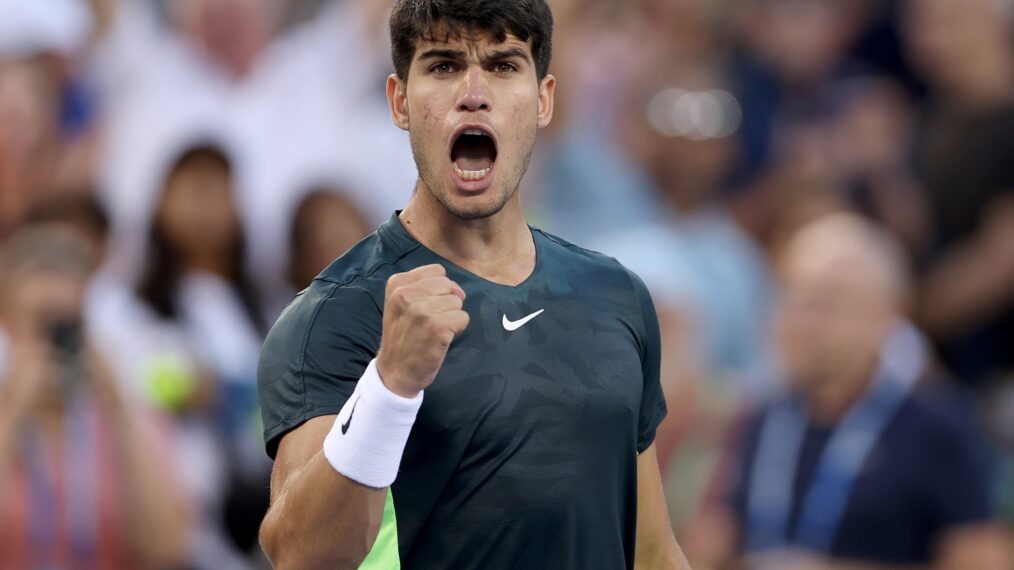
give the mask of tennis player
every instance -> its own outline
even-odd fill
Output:
[[[268,454],[275,459],[271,490],[272,505],[261,530],[261,543],[276,568],[512,570],[688,569],[670,528],[653,443],[656,427],[667,412],[659,381],[660,342],[655,310],[641,280],[612,259],[583,249],[526,224],[517,190],[530,160],[537,130],[551,123],[556,78],[548,74],[553,17],[545,0],[397,0],[390,21],[394,73],[386,83],[393,123],[408,132],[420,179],[407,206],[327,268],[287,308],[270,333],[260,358],[259,385]]]

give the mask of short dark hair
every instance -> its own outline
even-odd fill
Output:
[[[197,165],[204,165],[211,166],[226,172],[232,172],[233,162],[224,146],[216,141],[209,139],[195,143],[185,148],[175,159],[171,164],[169,171],[170,175],[184,169]]]
[[[459,38],[468,33],[483,32],[489,34],[495,42],[504,42],[510,33],[523,41],[530,42],[537,76],[540,81],[548,74],[552,49],[553,15],[546,0],[397,0],[390,18],[390,32],[392,47],[392,60],[399,79],[406,80],[418,41],[445,41],[452,38]]]
[[[228,151],[212,140],[206,140],[185,148],[170,165],[148,232],[146,267],[136,288],[139,297],[148,303],[161,318],[174,320],[179,317],[176,296],[184,277],[184,261],[160,221],[159,214],[166,201],[168,181],[174,174],[186,168],[205,165],[231,172],[233,162]],[[227,259],[230,282],[256,328],[262,332],[267,329],[260,310],[258,292],[251,274],[245,263],[247,249],[245,231],[240,227]]]
[[[57,196],[42,200],[30,210],[25,220],[28,225],[40,225],[51,224],[71,226],[81,230],[100,243],[104,245],[109,234],[110,228],[110,219],[104,207],[92,191],[88,190],[83,190],[64,196]]]

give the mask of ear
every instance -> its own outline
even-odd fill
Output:
[[[387,78],[386,91],[393,123],[403,130],[407,131],[409,127],[409,118],[407,102],[406,82],[401,80],[396,74],[392,74]]]
[[[544,128],[549,125],[553,116],[555,90],[556,78],[552,75],[547,75],[540,84],[539,93],[538,128]]]

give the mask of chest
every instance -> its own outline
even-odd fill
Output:
[[[603,437],[630,438],[635,433],[643,386],[639,313],[619,296],[599,297],[572,288],[556,291],[544,289],[523,296],[470,291],[465,307],[471,318],[468,329],[454,341],[436,380],[427,392],[417,425],[422,424],[427,431],[451,444],[463,445],[470,449],[500,450],[540,442],[550,446],[582,447],[586,441]]]

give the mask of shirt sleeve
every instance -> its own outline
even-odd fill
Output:
[[[323,282],[316,282],[286,309],[269,333],[261,352],[258,370],[258,387],[267,454],[274,459],[281,438],[288,432],[314,417],[338,413],[350,397],[360,377],[378,350],[382,324],[382,314],[368,292],[359,288]]]
[[[668,412],[660,380],[661,346],[659,323],[653,302],[646,286],[638,277],[633,276],[635,288],[640,305],[644,330],[642,364],[642,376],[643,386],[639,417],[637,449],[638,454],[644,451],[654,443],[657,428]]]

